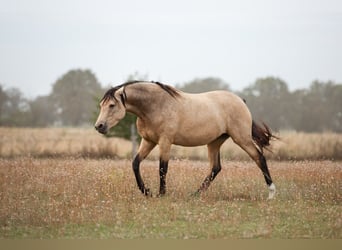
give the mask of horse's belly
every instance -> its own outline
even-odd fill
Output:
[[[216,130],[218,131],[212,131],[208,132],[203,129],[195,129],[195,128],[191,131],[180,133],[178,133],[175,135],[173,144],[177,145],[186,146],[196,146],[205,145],[213,141],[219,137],[223,132]]]
[[[227,133],[226,124],[224,116],[220,110],[215,106],[215,109],[211,109],[206,105],[201,104],[199,110],[195,110],[195,108],[191,108],[189,112],[184,111],[178,123],[174,138],[174,144],[186,146],[195,146],[204,145],[209,143],[213,141],[223,134]]]

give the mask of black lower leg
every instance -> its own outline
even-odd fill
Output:
[[[160,160],[159,172],[160,176],[160,191],[159,193],[160,195],[164,195],[166,192],[166,176],[168,169],[168,161]]]
[[[207,189],[212,181],[213,181],[219,172],[220,172],[221,168],[219,167],[214,167],[212,170],[212,171],[205,179],[201,185],[201,186],[198,191],[203,191]]]
[[[273,182],[269,172],[266,160],[264,156],[260,153],[259,154],[260,167],[264,176],[266,182],[269,187]]]
[[[133,169],[135,176],[138,187],[142,193],[146,195],[146,196],[150,196],[151,194],[149,189],[145,188],[145,186],[140,174],[140,168],[139,170],[140,164],[140,160],[139,155],[137,155],[134,160],[132,166],[133,164]]]
[[[206,190],[209,186],[212,181],[214,180],[217,175],[221,170],[220,156],[218,153],[218,160],[216,164],[217,165],[214,165],[210,174],[206,177],[198,191],[198,192]]]

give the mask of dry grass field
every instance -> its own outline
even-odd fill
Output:
[[[98,133],[92,128],[0,128],[0,157],[11,158],[21,156],[48,157],[71,157],[106,158],[132,159],[131,152],[132,147],[129,141],[117,138],[106,138]],[[266,152],[267,158],[277,160],[342,160],[342,134],[331,133],[329,132],[322,134],[310,134],[290,132],[283,132],[277,135],[282,139],[272,142],[271,152]],[[171,154],[174,159],[207,160],[207,150],[206,146],[186,148],[188,147],[173,146]],[[248,155],[236,145],[230,139],[222,145],[221,157],[228,160],[249,160]],[[151,159],[158,159],[158,148],[154,149],[149,157]]]
[[[267,201],[268,192],[260,170],[233,145],[225,145],[224,151],[223,169],[208,190],[199,197],[192,196],[209,171],[206,160],[205,148],[174,148],[167,178],[167,195],[162,198],[145,198],[137,189],[130,161],[130,143],[120,139],[106,139],[89,129],[20,129],[0,128],[0,238],[5,239],[69,238],[104,239],[166,239],[188,239],[275,238],[316,238],[331,239],[342,238],[342,163],[336,159],[341,159],[341,135],[331,134],[311,135],[288,133],[274,147],[269,166],[278,191],[275,200]],[[146,184],[156,196],[159,183],[157,149],[150,158],[142,163],[141,172]]]

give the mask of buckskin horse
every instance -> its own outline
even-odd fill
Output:
[[[253,121],[251,114],[243,99],[228,91],[214,91],[196,94],[185,93],[173,87],[158,82],[130,81],[109,89],[104,95],[100,103],[100,113],[95,124],[96,131],[105,134],[112,127],[125,117],[126,111],[137,115],[137,129],[142,138],[137,154],[132,163],[137,185],[141,192],[147,196],[152,196],[151,191],[145,186],[140,173],[140,164],[157,144],[159,145],[160,157],[159,165],[160,183],[159,196],[165,195],[166,189],[166,181],[171,145],[192,146],[207,145],[211,170],[197,191],[199,193],[206,190],[221,170],[220,147],[229,137],[246,152],[256,163],[261,170],[269,190],[269,200],[274,197],[276,189],[269,172],[266,160],[263,154],[263,148],[267,147],[273,136],[268,126],[264,124],[259,125]]]

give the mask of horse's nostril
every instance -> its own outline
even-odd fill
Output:
[[[104,134],[107,133],[107,126],[105,122],[104,123],[100,123],[97,125],[95,125],[95,129],[100,133]]]
[[[100,124],[95,126],[95,129],[98,130],[102,129],[104,126],[103,122],[102,124],[101,122]]]

